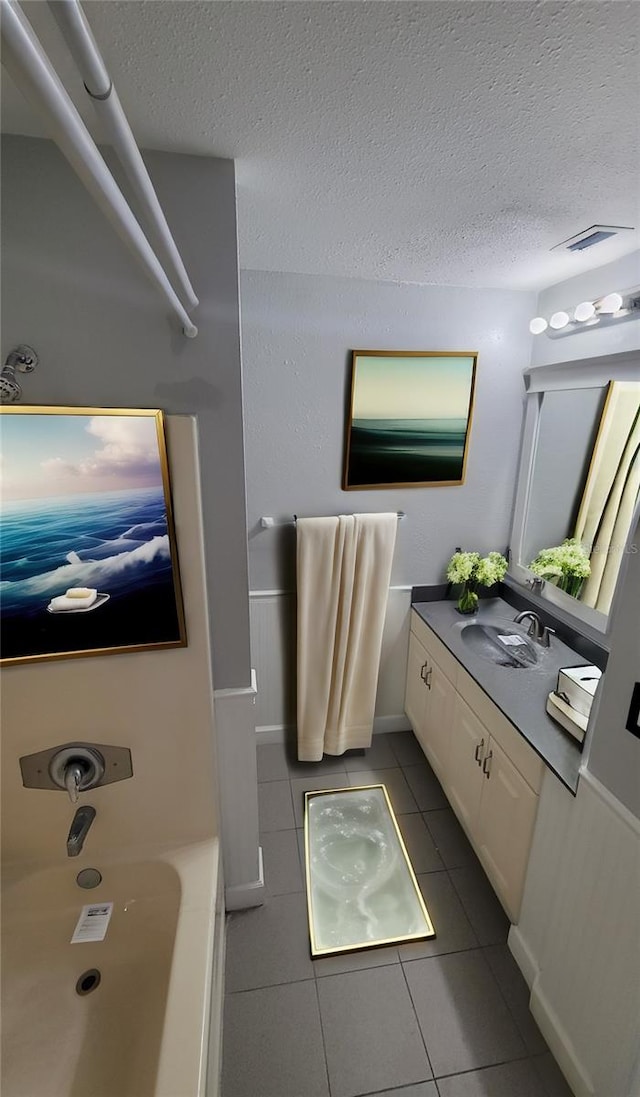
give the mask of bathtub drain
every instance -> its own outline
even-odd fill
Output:
[[[83,996],[88,995],[97,988],[101,980],[101,973],[96,969],[89,969],[82,974],[77,981],[75,989],[78,995]]]

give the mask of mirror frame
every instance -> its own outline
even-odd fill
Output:
[[[531,592],[535,575],[521,563],[527,517],[540,429],[540,420],[544,394],[551,391],[599,387],[603,388],[612,380],[637,381],[640,373],[640,351],[636,354],[628,352],[529,368],[523,374],[526,393],[522,434],[511,531],[508,575],[518,587],[527,586]],[[620,579],[624,569],[622,560],[609,615],[583,604],[547,581],[538,593],[540,598],[561,610],[577,624],[587,625],[601,634],[607,634],[614,616],[620,589]],[[636,505],[630,529],[635,529],[640,515],[640,500]]]

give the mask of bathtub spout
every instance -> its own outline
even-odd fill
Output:
[[[96,815],[96,810],[88,805],[78,808],[74,816],[67,839],[67,852],[69,857],[77,856],[81,851],[83,847],[85,839]]]

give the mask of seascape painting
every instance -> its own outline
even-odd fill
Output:
[[[351,406],[348,428],[343,489],[354,490],[406,486],[454,485],[463,483],[471,422],[477,354],[473,352],[403,352],[353,351]]]
[[[73,656],[106,654],[157,647],[174,647],[186,644],[172,517],[162,412],[146,411],[3,407],[0,419],[0,663],[7,664]]]

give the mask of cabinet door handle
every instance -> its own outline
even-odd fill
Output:
[[[433,668],[429,667],[425,676],[424,680],[426,685],[429,690],[431,690],[431,683]]]
[[[426,683],[425,671],[426,673],[427,665],[427,661],[425,661],[422,666],[420,672],[420,676],[424,683],[425,681]]]
[[[484,739],[483,737],[476,746],[475,751],[475,759],[478,765],[482,765],[482,751],[484,747]]]
[[[490,778],[491,762],[493,755],[492,751],[490,750],[484,760],[482,766],[483,772],[488,779]]]

